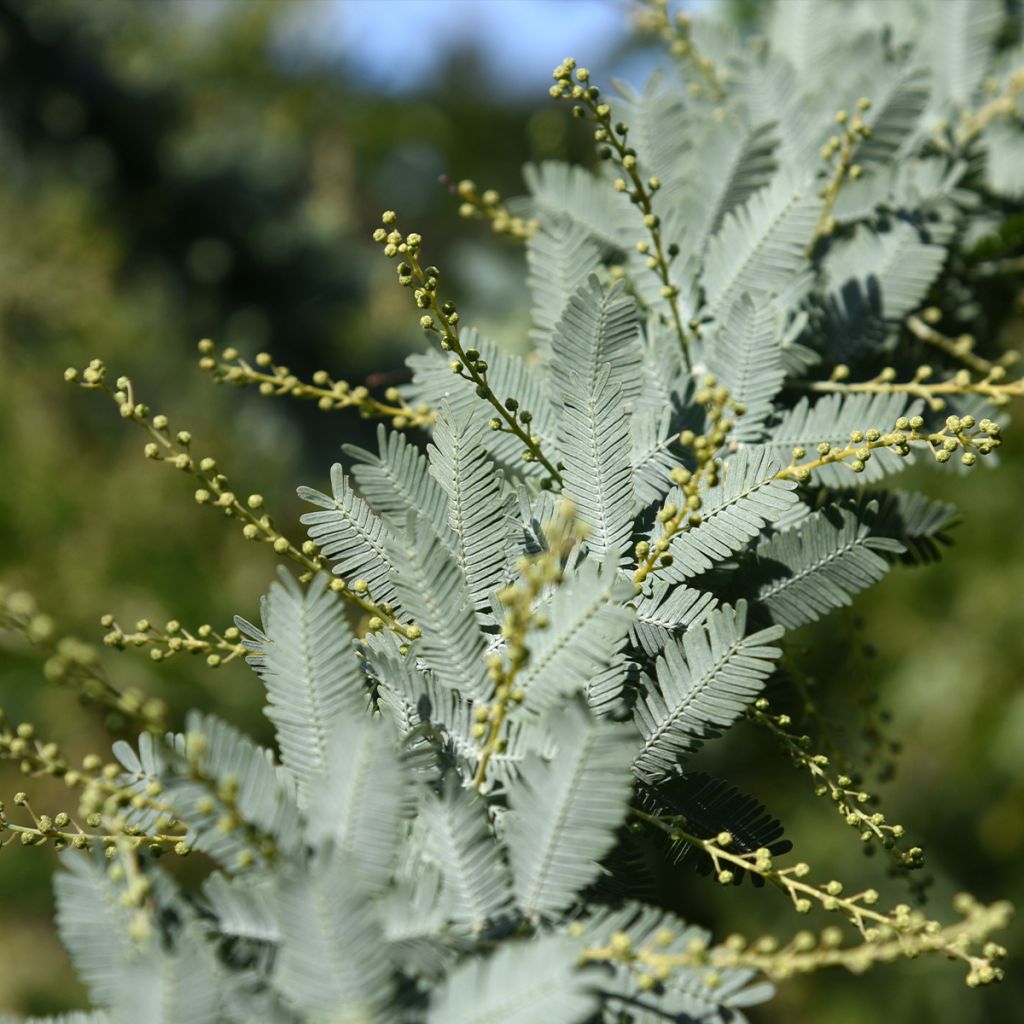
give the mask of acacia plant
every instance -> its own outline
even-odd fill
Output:
[[[1024,161],[1022,48],[996,0],[830,4],[790,2],[772,8],[757,38],[743,44],[725,25],[673,19],[658,1],[644,15],[679,63],[638,91],[607,93],[572,59],[556,67],[550,93],[594,132],[599,170],[554,164],[526,168],[527,196],[511,201],[462,181],[463,212],[523,241],[532,298],[532,354],[521,359],[464,325],[425,240],[388,211],[375,234],[432,346],[409,360],[412,383],[377,397],[322,372],[303,382],[264,352],[251,359],[202,341],[200,365],[217,379],[383,418],[377,452],[349,448],[350,474],[335,464],[327,493],[304,486],[306,540],[281,531],[258,496],[235,491],[221,468],[97,360],[66,378],[112,398],[123,417],[148,433],[144,454],[193,478],[196,498],[298,567],[271,584],[256,625],[240,618],[226,631],[105,621],[109,646],[147,648],[154,660],[200,651],[212,666],[244,656],[262,681],[278,746],[267,751],[226,722],[199,711],[165,732],[160,704],[114,690],[98,665],[53,642],[25,595],[5,596],[5,622],[51,647],[52,672],[143,725],[139,740],[71,765],[58,744],[0,716],[0,754],[18,760],[27,778],[62,777],[79,809],[45,811],[20,792],[0,814],[8,840],[65,850],[56,882],[58,928],[96,1008],[65,1021],[623,1022],[736,1020],[783,978],[836,965],[860,973],[878,962],[935,953],[963,962],[970,986],[999,980],[1003,949],[992,940],[1010,909],[959,896],[952,914],[883,904],[875,888],[803,862],[760,799],[698,769],[699,750],[744,717],[758,721],[850,826],[913,883],[923,858],[815,730],[775,705],[801,701],[801,682],[782,658],[786,634],[843,606],[898,564],[935,560],[954,517],[950,506],[889,485],[909,461],[961,473],[996,455],[1008,401],[1024,391],[993,344],[1006,313],[1004,282],[1019,270]],[[717,938],[676,914],[692,886],[749,882],[798,915],[823,914],[820,930]],[[185,888],[159,859],[166,854],[200,858],[200,888]]]

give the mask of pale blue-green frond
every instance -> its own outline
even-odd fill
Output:
[[[673,429],[671,408],[642,405],[631,413],[629,421],[631,446],[630,451],[635,496],[634,507],[635,511],[663,498],[671,486],[669,475],[672,469],[683,463],[678,457],[677,430]]]
[[[418,811],[426,823],[430,854],[440,868],[446,902],[446,914],[454,924],[474,932],[481,931],[507,910],[511,897],[510,875],[488,815],[485,801],[473,790],[464,787],[452,776],[440,795],[425,794]]]
[[[426,456],[400,431],[387,431],[383,424],[378,424],[378,455],[352,445],[344,445],[343,449],[354,459],[352,474],[363,495],[372,508],[389,523],[397,533],[403,532],[410,512],[431,524],[441,538],[447,542],[447,504],[445,492],[430,473]]]
[[[446,492],[448,501],[448,525],[454,538],[456,554],[467,583],[471,600],[478,613],[489,609],[491,595],[503,582],[508,552],[512,544],[512,496],[503,489],[503,481],[482,444],[482,429],[477,423],[452,423],[443,414],[436,423],[428,452],[431,472]]]
[[[414,810],[417,793],[415,784],[399,752],[394,733],[383,720],[338,720],[329,741],[326,764],[320,775],[310,781],[317,793],[317,812],[309,817],[306,830],[308,840],[318,844],[329,838],[336,852],[344,855],[348,864],[369,886],[382,887],[388,882],[398,861],[399,844],[405,824]]]
[[[889,164],[913,144],[930,95],[928,70],[919,65],[893,68],[882,82],[875,81],[871,93],[872,107],[861,116],[871,132],[869,136],[858,141],[853,151],[852,162],[867,172]]]
[[[636,616],[630,634],[631,642],[652,657],[656,656],[673,637],[678,637],[687,629],[704,621],[717,604],[717,600],[712,594],[682,585],[673,585],[663,580],[656,580],[650,592],[639,596],[635,600]]]
[[[105,858],[73,854],[63,858],[63,869],[55,878],[58,931],[79,975],[88,988],[92,1001],[108,1009],[111,1024],[126,1024],[143,1019],[161,1024],[195,1020],[198,1024],[214,1024],[222,1018],[221,979],[212,949],[204,940],[186,908],[177,899],[167,909],[182,926],[172,948],[156,935],[142,936],[132,926],[139,912],[125,896],[129,881],[112,879]],[[175,892],[164,874],[152,877],[157,904]]]
[[[686,184],[682,190],[681,209],[688,231],[684,241],[684,250],[703,257],[709,240],[719,230],[726,215],[740,208],[757,192],[770,183],[777,166],[774,155],[778,142],[774,122],[762,123],[746,129],[738,129],[730,118],[719,122],[709,122],[699,147],[692,151],[688,160]]]
[[[897,539],[873,534],[871,525],[875,507],[869,505],[860,509],[840,508],[822,509],[808,517],[794,528],[763,542],[758,546],[753,578],[759,582],[753,596],[767,618],[789,630],[817,620],[835,608],[849,605],[853,596],[879,581],[888,570],[889,564],[882,553],[900,554],[904,547]]]
[[[295,848],[299,841],[299,813],[291,778],[275,764],[272,752],[258,745],[236,728],[213,715],[206,715],[193,711],[186,718],[186,733],[174,737],[175,752],[183,760],[187,754],[197,764],[200,775],[220,788],[235,789],[233,803],[243,821],[271,837],[285,851]],[[190,827],[189,842],[219,860],[227,870],[237,869],[236,854],[248,845],[238,829],[226,833],[218,827],[218,817],[229,810],[226,805],[212,815],[202,811],[202,801],[211,795],[210,786],[196,784],[188,776],[170,781],[166,787],[167,798],[178,814]]]
[[[282,762],[294,778],[301,808],[309,804],[309,780],[325,768],[327,744],[335,722],[341,717],[364,717],[370,697],[354,648],[354,637],[349,627],[339,598],[328,588],[325,576],[319,573],[304,590],[284,569],[261,603],[262,631],[240,618],[235,618],[251,653],[246,659],[265,683],[269,704],[264,713],[275,726]]]
[[[692,753],[707,739],[718,735],[739,718],[760,693],[782,651],[768,644],[782,636],[782,629],[777,626],[746,635],[746,603],[741,601],[735,607],[723,606],[710,613],[702,625],[687,630],[681,638],[666,645],[656,667],[656,683],[650,684],[636,706],[636,722],[644,738],[633,767],[640,777],[650,782],[679,772],[680,761]]]
[[[216,930],[219,935],[275,945],[281,940],[280,927],[272,909],[274,882],[269,874],[252,875],[248,873],[230,878],[219,872],[214,872],[202,884],[203,897],[216,919]]]
[[[105,859],[68,853],[62,856],[62,869],[55,876],[56,922],[61,941],[69,955],[78,977],[85,985],[93,1003],[108,1007],[116,1000],[121,979],[127,966],[141,955],[129,935],[132,912],[121,900],[124,887],[110,878]]]
[[[773,985],[757,978],[757,972],[748,968],[728,968],[716,970],[711,977],[705,967],[675,967],[664,983],[653,992],[640,986],[638,973],[624,964],[605,966],[601,984],[608,1021],[617,1020],[616,1014],[627,1014],[634,1024],[663,1024],[667,1021],[699,1021],[704,1024],[743,1024],[745,1019],[738,1009],[767,1001],[774,993]],[[628,934],[635,949],[657,946],[659,953],[670,956],[683,954],[697,943],[707,945],[712,937],[706,930],[685,923],[673,914],[634,901],[612,910],[600,911],[588,920],[579,923],[584,929],[577,939],[581,947],[607,946],[614,934]]]
[[[646,178],[657,177],[662,185],[653,197],[657,213],[678,203],[680,195],[688,180],[689,167],[685,164],[685,156],[692,147],[695,134],[694,109],[688,107],[674,82],[667,81],[658,71],[649,77],[642,91],[637,91],[623,83],[615,83],[623,98],[615,104],[616,112],[629,127],[629,143],[636,151],[640,172]]]
[[[738,417],[730,439],[740,442],[761,440],[764,424],[772,409],[772,403],[781,388],[785,374],[780,344],[782,335],[782,311],[772,302],[763,301],[756,304],[745,292],[727,312],[715,331],[707,351],[708,368],[729,391],[732,399],[743,404],[747,410]]]
[[[440,872],[435,866],[419,861],[414,874],[398,878],[393,886],[384,894],[378,906],[391,959],[401,966],[402,975],[420,980],[421,984],[435,985],[446,975],[459,954],[473,946],[473,938],[448,926],[447,896],[442,889]]]
[[[772,296],[781,294],[807,266],[806,249],[814,234],[823,201],[812,186],[802,177],[781,172],[769,186],[757,192],[743,205],[727,215],[718,231],[709,242],[700,283],[706,297],[704,312],[714,318],[721,318],[744,292]]]
[[[539,462],[523,462],[524,447],[521,440],[506,431],[491,431],[488,426],[495,413],[493,406],[478,396],[475,385],[453,373],[450,368],[450,357],[444,353],[431,350],[423,354],[410,356],[406,362],[414,373],[413,384],[405,389],[411,401],[423,402],[438,410],[448,403],[456,421],[469,419],[485,428],[483,441],[490,455],[509,480],[527,479],[536,483],[547,475]],[[511,396],[517,401],[520,409],[532,413],[531,433],[539,438],[545,453],[553,448],[557,416],[547,395],[542,371],[519,356],[506,352],[490,339],[480,337],[472,328],[462,332],[461,338],[464,349],[477,348],[488,365],[487,377],[492,391],[502,401]]]
[[[850,432],[877,429],[884,432],[891,430],[899,416],[914,416],[923,404],[902,394],[843,394],[835,393],[820,398],[812,404],[807,398],[801,398],[795,406],[783,413],[776,424],[771,427],[769,444],[780,463],[789,463],[795,447],[805,449],[808,459],[814,459],[817,446],[825,441],[835,448],[843,449],[850,444]],[[889,473],[898,472],[914,457],[914,451],[902,458],[883,447],[874,450],[862,473],[855,474],[844,464],[826,465],[814,471],[815,481],[829,487],[848,488],[876,482]]]
[[[563,495],[574,502],[578,519],[588,527],[587,544],[592,554],[600,559],[607,555],[618,560],[625,555],[632,534],[634,497],[630,456],[630,433],[620,385],[612,379],[610,367],[605,363],[589,384],[573,374],[568,389],[563,392],[563,408],[558,438],[560,451],[565,465]]]
[[[780,465],[768,446],[752,446],[741,449],[726,461],[721,472],[721,482],[701,494],[701,522],[674,535],[668,549],[673,558],[672,565],[658,572],[661,578],[671,581],[681,581],[708,570],[714,564],[741,550],[768,525],[786,513],[797,500],[794,482],[776,478]],[[675,487],[669,497],[678,505],[684,501],[681,491]],[[661,536],[662,528],[658,523],[651,539],[655,541]]]
[[[562,217],[578,225],[606,249],[619,250],[628,248],[638,232],[636,213],[624,195],[610,191],[607,184],[582,167],[551,161],[538,164],[526,164],[522,174],[530,193],[531,214],[545,223]]]
[[[637,410],[650,409],[660,414],[667,411],[674,413],[688,390],[692,389],[692,377],[684,361],[682,347],[673,327],[657,315],[648,315],[641,337],[644,353],[643,376],[643,390],[636,404]]]
[[[589,1019],[598,1006],[598,994],[593,979],[578,969],[579,946],[563,936],[547,935],[504,944],[491,956],[472,958],[454,970],[434,1000],[427,1017],[428,1024],[538,1024],[544,1022],[563,1024],[580,1024]]]
[[[1018,124],[1004,121],[994,121],[987,126],[981,137],[981,144],[986,155],[984,172],[987,185],[996,194],[1011,200],[1020,200],[1024,195],[1024,134]]]
[[[776,51],[749,58],[740,64],[737,81],[731,87],[746,111],[746,122],[750,125],[764,125],[777,122],[786,128],[779,131],[776,157],[782,166],[799,168],[817,166],[818,150],[821,144],[818,111],[807,95],[809,80],[798,76],[793,65],[785,55]]]
[[[342,856],[319,857],[311,866],[280,879],[276,910],[283,941],[270,981],[292,1007],[301,1013],[321,1015],[335,1024],[385,1024],[393,1019],[388,1008],[394,991],[394,971],[382,925],[376,907],[360,888],[360,875]]]
[[[621,721],[626,711],[627,686],[638,677],[639,671],[635,661],[622,649],[614,653],[603,667],[599,668],[588,680],[584,692],[588,706],[594,715],[599,718],[606,717]]]
[[[634,594],[631,582],[606,570],[602,572],[598,564],[588,558],[574,570],[566,570],[562,581],[542,610],[548,621],[546,628],[532,631],[527,640],[530,657],[517,676],[517,686],[524,691],[524,707],[539,712],[555,706],[574,693],[584,690],[593,675],[607,664],[625,639],[633,619],[633,612],[625,603]]]
[[[886,319],[899,320],[920,307],[933,283],[941,272],[947,257],[945,245],[922,241],[918,229],[906,222],[898,221],[884,234],[859,226],[852,238],[836,244],[825,261],[825,271],[829,288],[836,291],[851,279],[877,281],[881,294],[881,312]]]
[[[571,297],[553,330],[553,343],[556,362],[551,371],[552,400],[557,404],[561,397],[567,368],[577,375],[586,389],[593,389],[600,369],[606,364],[610,367],[611,380],[621,386],[624,400],[631,405],[643,391],[642,354],[636,304],[619,282],[605,289],[595,276],[591,276]]]
[[[958,108],[970,108],[982,84],[1004,16],[1003,4],[996,0],[942,0],[941,13],[928,19],[918,53],[930,64],[932,92],[936,101],[949,103]]]
[[[143,956],[126,969],[110,1012],[112,1024],[134,1024],[143,1020],[150,1024],[180,1024],[183,1020],[199,1024],[218,1024],[225,1019],[225,1004],[231,981],[218,967],[214,948],[205,941],[193,922],[178,934],[174,949],[168,948],[154,935],[148,940]]]
[[[955,505],[941,500],[934,500],[921,492],[896,491],[892,492],[867,492],[861,500],[878,500],[879,510],[871,525],[873,535],[889,537],[901,543],[905,549],[898,557],[906,564],[918,565],[938,561],[942,555],[941,547],[953,542],[948,532],[959,523],[959,514]]]
[[[589,277],[601,270],[601,253],[588,231],[578,224],[564,218],[555,218],[532,233],[526,244],[528,279],[532,300],[532,326],[530,334],[540,361],[545,364],[550,363],[553,353],[554,329],[574,293],[585,284]]]
[[[600,873],[599,861],[614,845],[615,833],[626,816],[631,785],[629,766],[637,737],[631,725],[594,719],[584,704],[576,701],[557,712],[548,724],[557,746],[557,754],[552,760],[536,754],[526,759],[509,791],[509,810],[504,820],[516,901],[523,913],[530,919],[552,916],[569,906],[578,893]]]
[[[468,697],[480,697],[487,691],[484,662],[484,640],[477,621],[468,585],[448,546],[442,541],[429,522],[411,515],[405,538],[394,543],[390,550],[392,562],[397,566],[394,577],[395,587],[403,606],[423,632],[422,639],[415,642],[414,651],[434,673],[438,681]]]
[[[331,471],[332,497],[310,488],[301,486],[297,492],[301,499],[320,507],[321,511],[304,513],[300,521],[308,527],[308,536],[319,547],[322,554],[332,562],[333,571],[349,582],[362,578],[369,586],[369,592],[375,600],[394,604],[397,600],[390,578],[391,566],[386,549],[386,540],[391,534],[389,527],[354,491],[340,464],[334,464]]]
[[[849,21],[839,4],[821,4],[813,0],[790,0],[786,3],[773,5],[767,24],[767,40],[772,52],[786,56],[802,80],[814,80],[814,71],[825,68],[842,32],[849,32]]]

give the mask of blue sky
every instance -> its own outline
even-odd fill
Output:
[[[552,68],[570,54],[599,72],[618,43],[630,32],[629,0],[314,0],[296,20],[291,41],[344,62],[347,69],[363,79],[368,89],[402,92],[415,90],[431,79],[438,62],[460,46],[473,42],[484,51],[510,95],[540,94],[547,89]]]

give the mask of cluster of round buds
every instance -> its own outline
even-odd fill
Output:
[[[669,550],[672,537],[683,528],[699,526],[702,521],[702,499],[699,491],[715,486],[719,480],[720,466],[715,457],[726,443],[736,421],[727,414],[743,415],[746,407],[731,398],[728,388],[721,386],[714,376],[708,374],[694,394],[694,402],[705,409],[707,424],[701,435],[687,429],[679,433],[678,442],[690,450],[696,462],[694,469],[677,466],[670,473],[670,480],[681,491],[680,500],[669,500],[657,513],[657,521],[661,526],[661,535],[652,541],[641,541],[634,547],[639,566],[634,577],[636,582],[641,583],[656,566],[667,567],[673,563],[673,557]]]
[[[34,597],[25,591],[8,591],[0,586],[0,627],[19,632],[31,643],[41,648],[47,654],[42,671],[48,681],[74,688],[83,701],[101,705],[120,716],[127,716],[141,722],[144,727],[158,732],[164,729],[167,708],[163,701],[147,697],[139,690],[132,688],[121,691],[111,685],[103,672],[96,648],[72,636],[57,637],[52,619],[38,610]],[[24,771],[32,771],[36,769],[22,765]]]
[[[648,0],[637,22],[643,30],[658,34],[665,43],[670,54],[687,62],[700,73],[704,83],[693,82],[687,87],[692,96],[710,95],[712,99],[722,98],[722,88],[726,80],[726,74],[716,70],[711,60],[699,53],[693,41],[691,19],[681,10],[673,18],[670,13],[668,0]]]
[[[204,654],[208,665],[214,668],[243,656],[247,650],[240,641],[240,631],[235,627],[230,627],[222,633],[217,632],[208,624],[200,625],[194,633],[182,627],[178,620],[171,620],[162,628],[145,619],[137,620],[134,632],[125,632],[115,621],[112,615],[106,614],[101,619],[101,623],[108,631],[104,638],[106,645],[122,650],[129,646],[136,647],[148,646],[150,658],[155,661],[165,660],[179,653]]]
[[[412,233],[405,237],[396,227],[397,217],[395,211],[384,211],[382,218],[382,226],[377,228],[373,233],[374,240],[382,244],[385,256],[390,258],[399,255],[411,254],[414,258],[418,253],[422,240],[420,234]]]
[[[104,380],[107,368],[101,359],[96,358],[91,360],[85,369],[81,371],[74,367],[67,368],[64,372],[64,380],[70,383],[78,383],[87,388],[95,388],[101,386]]]
[[[505,740],[501,733],[509,709],[525,700],[525,691],[516,685],[517,674],[529,659],[527,640],[529,631],[547,629],[549,622],[545,614],[535,610],[536,600],[545,588],[560,583],[563,577],[563,561],[581,533],[576,522],[576,506],[566,498],[556,502],[554,521],[545,525],[546,548],[538,553],[520,558],[517,564],[519,578],[498,591],[497,598],[505,610],[500,634],[504,643],[503,654],[496,651],[487,657],[487,675],[494,688],[492,702],[476,705],[473,735],[482,743],[473,784],[480,790],[485,786],[487,766],[491,757],[505,749]]]
[[[884,448],[902,458],[910,454],[912,444],[926,444],[938,463],[947,463],[957,451],[961,451],[960,462],[968,468],[976,464],[978,455],[988,455],[1001,445],[999,425],[986,417],[978,423],[973,416],[948,416],[941,430],[932,432],[926,430],[924,417],[917,415],[911,417],[898,417],[892,431],[884,433],[875,428],[849,433],[850,445],[834,446],[825,440],[816,446],[817,458],[805,465],[796,464],[807,455],[806,448],[798,447],[793,449],[793,462],[780,474],[806,483],[814,469],[830,463],[843,463],[854,472],[863,472],[875,449]]]
[[[827,236],[835,230],[836,224],[830,212],[840,190],[847,179],[856,180],[862,175],[861,165],[853,163],[853,153],[859,141],[869,138],[872,130],[864,123],[863,116],[871,107],[871,101],[864,96],[857,102],[857,112],[851,117],[847,111],[841,110],[836,113],[836,121],[841,129],[840,134],[832,135],[821,148],[820,157],[828,163],[837,157],[830,179],[819,193],[826,202],[814,237]]]
[[[871,101],[863,96],[857,103],[857,113],[851,118],[847,111],[841,110],[836,113],[835,119],[842,129],[842,136],[836,135],[831,136],[821,149],[821,157],[826,160],[830,160],[843,149],[844,143],[851,145],[862,139],[868,139],[871,135],[871,129],[864,123],[862,115],[871,108]],[[856,178],[860,176],[861,170],[856,164],[849,168],[850,177]]]
[[[464,179],[448,187],[460,198],[459,215],[467,219],[484,219],[490,221],[492,229],[495,233],[508,235],[518,238],[528,238],[538,228],[538,222],[512,215],[505,206],[499,193],[494,188],[479,192],[475,183],[469,179]]]
[[[310,382],[302,381],[284,365],[276,364],[268,352],[260,352],[254,357],[255,366],[251,365],[233,348],[226,348],[219,354],[212,339],[199,341],[200,368],[210,372],[216,382],[232,383],[239,387],[255,385],[262,396],[287,396],[315,401],[320,409],[326,411],[355,407],[363,418],[390,417],[396,430],[411,426],[430,426],[434,421],[433,412],[425,405],[411,406],[405,402],[397,388],[387,388],[383,403],[374,397],[365,385],[353,386],[347,381],[334,378],[324,370],[315,371]]]

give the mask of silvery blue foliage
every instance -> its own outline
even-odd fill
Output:
[[[105,860],[69,853],[57,886],[59,930],[97,1010],[64,1018],[68,1024],[147,1021],[440,1022],[742,1021],[742,1008],[772,994],[750,969],[679,966],[666,978],[583,954],[625,932],[637,948],[661,932],[666,954],[707,936],[676,919],[642,873],[677,869],[678,843],[631,831],[639,816],[674,815],[702,839],[731,831],[738,851],[788,849],[779,826],[756,801],[696,772],[694,756],[746,713],[776,669],[784,634],[849,602],[898,562],[934,559],[954,510],[925,496],[883,489],[906,461],[883,447],[855,473],[847,459],[804,478],[784,472],[798,449],[846,445],[851,432],[891,431],[899,418],[920,415],[937,429],[948,413],[974,414],[973,399],[953,397],[941,414],[912,395],[815,390],[816,383],[869,379],[890,364],[898,377],[924,360],[904,321],[928,303],[961,328],[990,327],[971,266],[979,240],[996,232],[1024,195],[1021,102],[964,130],[1021,65],[997,0],[789,1],[766,7],[759,40],[742,46],[726,27],[694,27],[695,38],[725,75],[720,96],[692,95],[671,70],[610,102],[630,132],[641,176],[661,182],[653,196],[689,341],[689,367],[657,283],[637,248],[644,222],[608,174],[553,163],[528,168],[516,212],[536,223],[527,245],[535,356],[524,360],[464,330],[462,343],[483,353],[492,390],[532,412],[531,432],[556,466],[585,533],[534,602],[546,625],[530,633],[500,747],[483,763],[480,732],[496,704],[491,666],[505,657],[503,590],[546,545],[543,526],[557,514],[545,472],[509,432],[490,430],[491,409],[436,351],[413,357],[410,399],[430,404],[439,419],[427,446],[382,428],[378,452],[350,450],[351,471],[333,467],[330,495],[303,487],[308,534],[342,580],[365,579],[371,597],[423,632],[413,641],[381,630],[358,636],[324,573],[303,586],[284,574],[263,600],[259,628],[239,619],[277,736],[273,753],[210,716],[194,716],[184,734],[117,749],[126,783],[140,793],[155,782],[214,870],[199,895],[186,895],[152,857],[132,858],[147,885],[140,901],[131,872],[108,872]],[[743,409],[728,437],[716,442],[714,482],[700,492],[700,514],[669,536],[658,510],[685,504],[695,456],[680,434],[710,431],[699,389],[710,372]],[[818,155],[863,94],[873,98],[849,161],[857,167],[826,211],[831,165]],[[653,550],[670,554],[637,584],[637,545]],[[157,824],[141,809],[134,820],[143,833]]]

